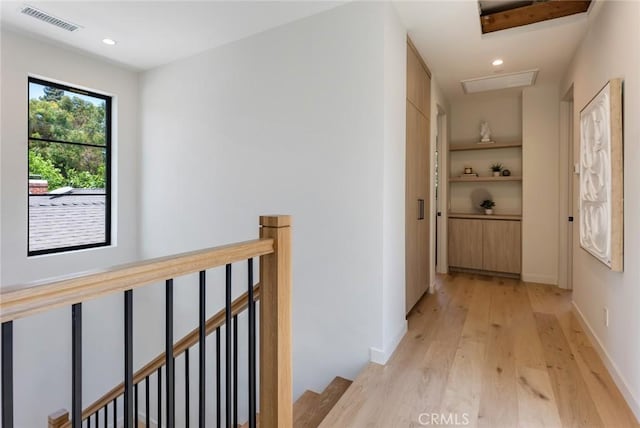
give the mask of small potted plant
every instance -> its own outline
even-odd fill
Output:
[[[493,171],[493,176],[500,176],[500,174],[503,168],[503,165],[500,163],[495,163],[490,166],[491,171]]]
[[[485,213],[486,215],[490,215],[493,214],[493,207],[495,206],[495,202],[491,200],[484,200],[480,205],[483,209],[484,207]]]

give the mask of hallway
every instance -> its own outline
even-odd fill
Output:
[[[525,283],[520,281],[462,274],[439,276],[436,294],[424,296],[409,316],[409,331],[386,366],[371,364],[364,369],[324,421],[321,427],[362,427],[471,426],[498,428],[507,427],[638,427],[637,422],[571,310],[571,293],[549,286]]]

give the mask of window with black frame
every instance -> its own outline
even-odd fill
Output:
[[[28,106],[28,256],[110,245],[110,222],[111,97],[34,78],[28,78]]]

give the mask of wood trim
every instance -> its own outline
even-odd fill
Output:
[[[612,227],[611,236],[611,270],[622,273],[624,266],[624,181],[623,142],[622,79],[613,79],[609,81],[610,87],[610,97],[611,161],[611,223]]]
[[[417,56],[420,63],[425,70],[429,78],[433,77],[429,68],[426,63],[417,49],[409,36],[407,36],[407,43],[410,48],[414,51]]]
[[[459,151],[482,150],[496,149],[507,148],[518,148],[522,147],[522,141],[516,142],[499,143],[487,144],[481,144],[477,143],[454,145],[456,144],[450,144],[449,151]]]
[[[26,287],[13,287],[0,293],[0,322],[6,322],[62,306],[67,306],[114,293],[128,290],[195,272],[251,258],[273,253],[275,242],[271,237],[249,241],[153,259],[137,263],[120,266],[47,283],[36,283]]]
[[[589,9],[591,0],[551,0],[546,2],[542,2],[509,10],[483,15],[480,18],[482,30],[483,34],[507,29],[517,27],[585,12]]]
[[[271,220],[261,219],[260,238],[274,240],[274,253],[262,256],[260,262],[261,303],[260,312],[260,404],[259,426],[269,428],[292,428],[293,424],[292,382],[291,291],[292,278],[291,263],[291,228],[287,219]]]
[[[98,411],[118,397],[124,394],[124,383],[120,383],[82,411],[83,420]],[[163,352],[156,357],[140,369],[134,373],[133,380],[134,385],[141,382],[147,377],[155,373],[157,369],[165,365],[166,354]],[[195,328],[175,344],[173,348],[173,353],[176,358],[199,341],[199,328]],[[225,323],[225,310],[224,308],[207,320],[205,328],[206,335],[208,336]],[[248,304],[248,294],[244,293],[232,302],[232,316],[240,313],[246,309]],[[259,283],[254,289],[254,300],[258,300],[260,297],[261,288]],[[71,426],[71,422],[61,425],[55,425],[49,428],[67,428]],[[49,420],[60,412],[67,412],[63,410],[55,413],[49,416]]]

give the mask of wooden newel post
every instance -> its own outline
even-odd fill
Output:
[[[260,428],[292,428],[292,369],[291,328],[291,291],[292,281],[291,258],[291,217],[285,216],[260,216],[260,238],[274,238],[274,253],[260,257],[260,268],[261,295],[260,300]]]
[[[48,428],[61,428],[69,425],[69,415],[68,410],[62,409],[55,412],[48,416]]]

